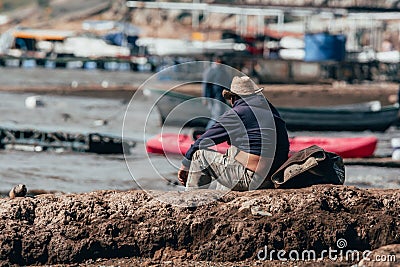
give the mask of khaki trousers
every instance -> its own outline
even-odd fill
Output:
[[[238,152],[238,148],[231,146],[224,155],[213,150],[199,150],[194,153],[189,171],[188,178],[186,186],[186,190],[201,189],[209,189],[207,188],[221,190],[248,191],[251,181],[255,178],[260,179],[256,173],[245,168],[242,164],[235,160],[235,157]]]

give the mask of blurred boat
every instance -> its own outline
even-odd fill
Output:
[[[67,31],[48,29],[36,29],[21,27],[17,27],[9,29],[0,36],[0,55],[8,55],[16,57],[27,56],[36,57],[40,58],[45,57],[46,53],[52,50],[55,43],[63,42],[66,38],[74,36],[76,34],[72,31]]]
[[[396,122],[399,110],[399,106],[397,105],[384,106],[378,110],[368,109],[368,110],[358,105],[351,107],[347,106],[343,108],[337,106],[332,108],[326,107],[287,108],[281,107],[278,109],[287,126],[287,129],[293,131],[309,130],[322,131],[363,131],[367,130],[376,131],[384,131]]]
[[[344,158],[361,158],[373,156],[377,143],[377,138],[372,136],[364,137],[353,137],[349,138],[343,137],[312,137],[300,136],[298,137],[290,138],[290,151],[289,155],[312,145],[317,145],[327,151],[336,153]],[[156,136],[150,139],[146,142],[146,149],[148,153],[163,154],[172,154],[183,155],[187,152],[194,141],[194,139],[191,135],[185,134],[164,133]],[[229,145],[225,142],[212,147],[210,148],[224,154],[229,147]]]
[[[163,38],[153,38],[148,37],[144,38],[140,38],[136,41],[136,45],[140,47],[146,47],[149,54],[154,55],[162,56],[171,55],[197,55],[219,53],[240,52],[244,52],[246,49],[246,44],[241,43],[237,43],[232,39],[226,39],[215,41],[198,41]]]
[[[194,142],[193,136],[186,134],[164,133],[156,136],[150,139],[146,143],[146,152],[156,154],[161,154],[184,155],[188,151],[190,147]],[[209,148],[215,150],[221,153],[225,153],[229,146],[226,142],[225,142]]]
[[[336,153],[337,154],[344,158],[364,158],[373,156],[375,150],[377,145],[378,140],[375,136],[355,137],[335,137],[301,136],[297,136],[290,139],[290,153],[293,153],[313,145],[317,145],[327,151]]]
[[[0,128],[0,149],[7,149],[37,152],[45,151],[68,152],[79,152],[103,154],[119,154],[128,153],[129,155],[130,148],[135,146],[136,142],[129,140],[122,140],[121,137],[96,133],[80,134],[61,132],[51,132],[28,129],[20,129]]]
[[[303,49],[304,51],[305,46],[304,39],[302,38],[298,38],[291,36],[284,36],[284,37],[280,39],[279,44],[281,48],[288,49]]]
[[[99,38],[80,36],[76,36],[76,33],[72,31],[65,31],[46,29],[36,29],[17,27],[7,31],[0,36],[0,54],[2,54],[16,57],[29,56],[35,58],[44,58],[51,53],[60,56],[69,55],[77,57],[89,57],[93,58],[108,57],[125,57],[130,56],[130,51],[128,48],[107,44],[105,40]]]
[[[296,60],[303,61],[305,57],[305,44],[303,39],[298,38],[290,36],[285,36],[279,41],[279,45],[281,48],[279,51],[279,56],[281,59],[288,60]]]
[[[398,103],[396,104],[382,107],[375,101],[370,102],[345,105],[322,107],[277,107],[281,116],[285,121],[288,130],[295,131],[309,130],[312,131],[363,131],[367,130],[376,131],[384,131],[398,120],[399,107]],[[200,127],[204,127],[207,123],[210,117],[210,112],[201,102],[201,98],[197,98],[187,95],[178,93],[152,89],[146,89],[146,95],[152,95],[157,99],[156,104],[158,110],[160,114],[162,123],[166,125]]]
[[[79,36],[75,37],[69,37],[65,39],[62,43],[56,43],[54,47],[53,52],[60,55],[72,55],[76,57],[94,58],[107,57],[126,57],[130,55],[130,51],[128,48],[114,45],[107,44],[105,40],[97,38]]]
[[[201,99],[188,95],[170,91],[167,92],[162,90],[152,89],[145,89],[144,94],[150,97],[154,98],[156,106],[160,116],[161,122],[164,125],[194,127],[205,127],[207,124],[211,115],[210,111],[202,104]]]
[[[305,50],[303,49],[280,49],[279,52],[279,56],[281,59],[290,60],[304,60],[305,56]]]
[[[387,51],[383,52],[377,52],[376,55],[376,59],[379,61],[384,63],[397,64],[400,62],[400,52],[398,51]]]

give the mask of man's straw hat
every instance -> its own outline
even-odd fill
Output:
[[[256,94],[262,91],[265,88],[260,88],[247,76],[243,76],[241,77],[235,76],[232,81],[230,91],[226,90],[223,91],[223,94],[224,98],[228,99],[229,97],[233,95],[246,96]]]

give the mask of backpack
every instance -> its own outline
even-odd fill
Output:
[[[317,184],[331,184],[340,185],[344,184],[345,178],[345,170],[342,157],[332,152],[327,152],[319,146],[314,145],[294,153],[271,177],[272,182],[276,188],[299,188],[306,187]]]

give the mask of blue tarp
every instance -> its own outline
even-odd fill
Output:
[[[329,61],[327,60],[341,61],[345,59],[345,53],[346,35],[332,35],[328,33],[318,33],[316,34],[305,34],[305,61]]]
[[[117,32],[115,33],[111,33],[104,36],[104,39],[114,45],[122,46],[124,43],[124,39],[125,37],[128,45],[129,46],[134,47],[135,45],[135,43],[138,38],[137,36],[123,36],[125,35],[121,32]]]

